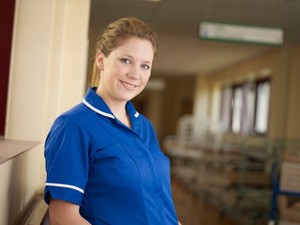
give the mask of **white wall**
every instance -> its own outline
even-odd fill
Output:
[[[12,175],[12,160],[11,160],[0,165],[0,175],[1,179],[0,190],[0,224],[4,224],[4,225],[8,224],[9,215],[9,211],[10,205],[9,206],[10,199],[9,190],[10,186],[10,182]]]
[[[88,33],[90,0],[16,0],[16,6],[11,65],[6,128],[6,139],[12,139],[41,141],[39,145],[27,153],[23,153],[18,158],[0,165],[0,175],[8,180],[0,183],[0,203],[0,225],[13,224],[18,216],[26,206],[36,192],[42,190],[45,176],[44,168],[43,147],[44,138],[56,116],[67,109],[81,101],[85,91],[86,72],[88,44]],[[20,186],[16,189],[11,187],[15,182],[11,175],[13,170],[15,177],[24,177],[16,183]],[[16,195],[21,189],[22,195]]]
[[[203,75],[198,75],[196,79],[196,83],[194,103],[194,110],[193,108],[194,114],[198,119],[208,118],[210,98],[209,93],[210,95],[210,85],[207,76]]]

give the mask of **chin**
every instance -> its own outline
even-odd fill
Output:
[[[138,95],[122,95],[124,96],[120,96],[119,100],[120,98],[120,101],[122,101],[126,102],[131,100]]]
[[[124,96],[123,94],[124,98],[128,99],[128,101],[134,98],[141,93],[139,90],[138,92],[130,93],[126,93]]]

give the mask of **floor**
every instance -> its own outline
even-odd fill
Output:
[[[183,186],[180,182],[173,179],[172,182],[172,186],[173,196],[178,217],[182,225],[239,225],[230,219],[224,216],[216,209],[210,205],[200,199],[196,197]]]

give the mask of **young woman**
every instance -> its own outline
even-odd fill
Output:
[[[97,225],[107,224],[114,225],[177,225],[178,222],[172,198],[169,173],[170,166],[167,158],[161,151],[152,125],[145,117],[137,112],[130,100],[139,94],[145,87],[150,76],[154,57],[158,46],[157,36],[144,22],[136,18],[129,17],[120,19],[110,24],[104,31],[97,44],[92,87],[87,92],[82,102],[73,108],[59,116],[55,121],[46,139],[45,148],[47,179],[45,186],[45,200],[49,205],[50,220],[51,224],[76,225],[92,224]]]

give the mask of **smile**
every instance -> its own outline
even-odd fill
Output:
[[[120,81],[123,85],[125,87],[129,89],[134,89],[139,86],[132,84],[131,84],[124,81]]]

